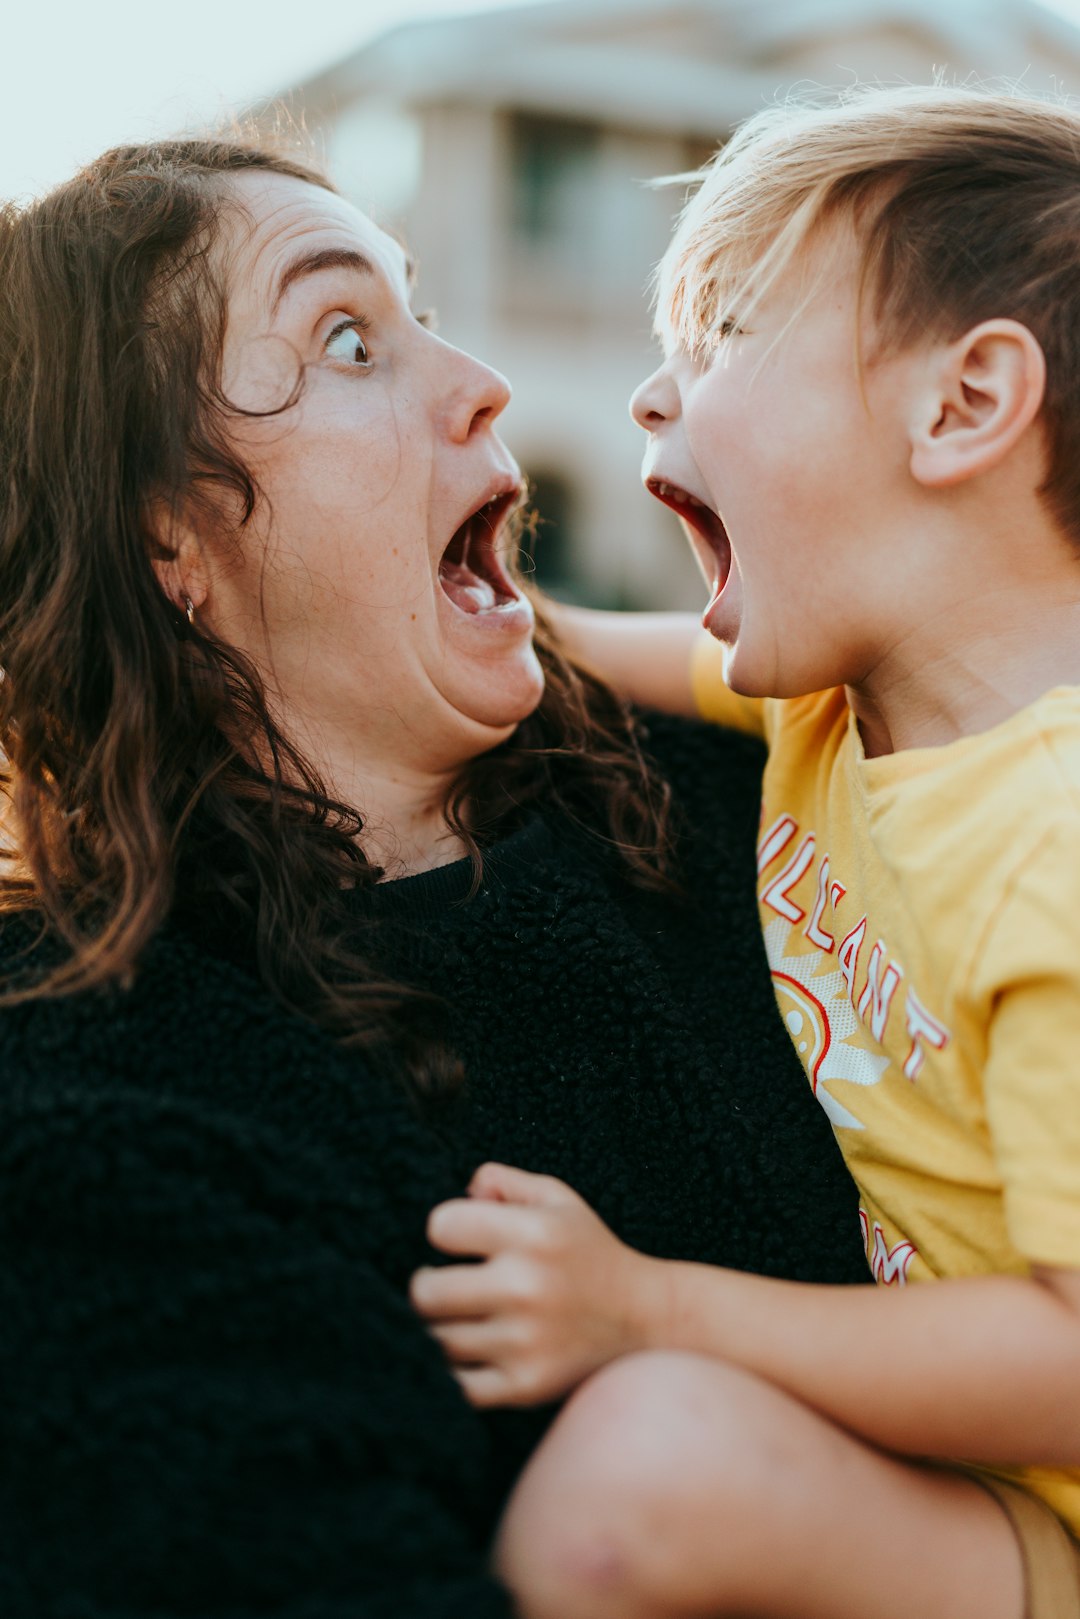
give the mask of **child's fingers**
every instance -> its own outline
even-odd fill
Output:
[[[409,1295],[414,1308],[427,1320],[469,1319],[489,1316],[503,1297],[505,1289],[490,1277],[489,1267],[484,1264],[441,1267],[423,1267],[414,1274],[410,1282]]]
[[[528,1205],[558,1207],[577,1200],[577,1194],[558,1179],[495,1162],[489,1162],[480,1166],[471,1179],[468,1190],[470,1198]]]
[[[489,1408],[521,1403],[512,1396],[506,1375],[497,1367],[485,1366],[481,1367],[454,1367],[453,1374],[471,1404],[478,1409]]]
[[[504,1320],[496,1319],[450,1320],[432,1325],[429,1330],[440,1344],[449,1360],[455,1364],[470,1366],[498,1365],[514,1348],[515,1333]]]
[[[469,1198],[494,1201],[513,1201],[507,1197],[507,1166],[492,1162],[487,1162],[479,1167],[472,1176],[467,1189]]]
[[[514,1205],[467,1198],[452,1200],[437,1206],[428,1217],[427,1236],[433,1246],[446,1253],[485,1257],[512,1244],[527,1245],[535,1232],[536,1221],[534,1211]]]
[[[471,1403],[478,1408],[493,1407],[525,1407],[538,1405],[554,1399],[567,1390],[569,1383],[553,1381],[539,1366],[517,1364],[512,1361],[507,1364],[451,1365],[451,1371]]]

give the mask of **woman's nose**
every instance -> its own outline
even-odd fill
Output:
[[[511,397],[510,385],[502,374],[471,356],[458,351],[464,368],[451,402],[450,410],[452,435],[457,439],[465,440],[482,427],[491,426],[505,408]]]
[[[655,431],[666,422],[671,420],[678,414],[679,402],[678,391],[666,361],[654,371],[633,393],[630,403],[630,412],[635,423],[648,432]]]

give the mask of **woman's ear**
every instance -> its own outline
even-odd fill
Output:
[[[1026,325],[1011,319],[992,319],[977,325],[951,344],[933,349],[926,389],[920,390],[911,426],[910,473],[922,486],[944,488],[972,479],[1002,463],[1038,416],[1045,395],[1046,365],[1041,346]]]
[[[144,528],[152,567],[160,589],[170,603],[181,613],[186,612],[189,601],[196,610],[204,605],[209,590],[202,545],[193,529],[164,501],[150,501],[144,512]]]

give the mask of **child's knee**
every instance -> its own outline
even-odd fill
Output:
[[[738,1564],[752,1552],[749,1519],[767,1536],[769,1478],[765,1459],[775,1448],[767,1431],[775,1392],[748,1374],[695,1356],[658,1352],[625,1358],[600,1372],[573,1397],[524,1475],[507,1511],[498,1547],[499,1569],[529,1619],[616,1615],[629,1619],[676,1611],[671,1600],[686,1578],[686,1558],[696,1541],[718,1534],[730,1543],[732,1583],[738,1584]]]
[[[609,1496],[629,1496],[648,1504],[651,1512],[678,1511],[707,1488],[712,1504],[731,1510],[759,1493],[767,1498],[773,1486],[772,1469],[784,1462],[788,1398],[747,1371],[702,1356],[672,1352],[653,1352],[625,1357],[594,1376],[569,1403],[557,1427],[577,1470],[587,1468]]]

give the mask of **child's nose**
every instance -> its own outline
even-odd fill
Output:
[[[678,413],[678,392],[666,363],[656,369],[633,393],[630,403],[630,412],[634,421],[647,432],[653,432]]]

